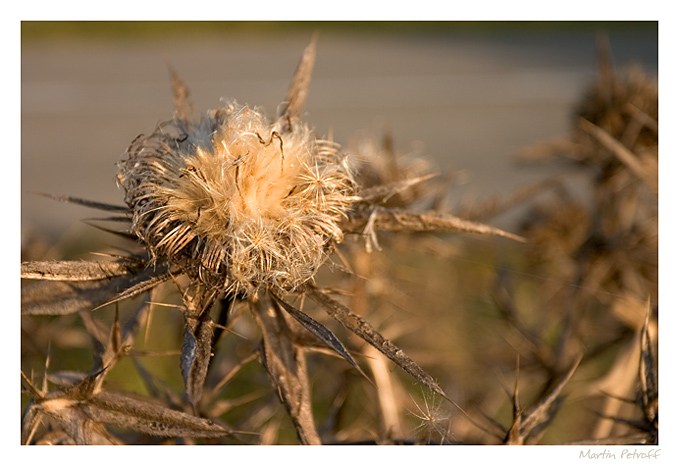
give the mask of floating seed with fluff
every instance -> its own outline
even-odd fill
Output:
[[[232,103],[225,108],[206,113],[198,123],[182,118],[163,123],[150,137],[136,139],[128,150],[128,158],[120,163],[118,181],[126,192],[125,199],[132,213],[132,228],[145,245],[155,262],[161,260],[177,266],[208,287],[222,291],[250,295],[263,287],[279,292],[293,290],[312,278],[342,236],[342,231],[338,225],[354,200],[354,184],[347,164],[336,143],[316,138],[309,127],[285,115],[271,122],[258,110]]]

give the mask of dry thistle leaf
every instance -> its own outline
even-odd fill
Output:
[[[370,381],[352,357],[349,352],[345,347],[335,336],[330,330],[323,325],[275,295],[272,294],[274,301],[293,317],[300,324],[332,349],[360,373]]]
[[[261,328],[263,337],[262,355],[262,362],[281,401],[284,405],[296,429],[301,443],[317,445],[321,443],[313,418],[310,390],[308,382],[307,366],[303,348],[296,345],[291,337],[291,332],[283,314],[272,305],[269,295],[262,295],[259,300],[251,304],[253,315]]]
[[[80,384],[43,393],[32,386],[31,391],[34,397],[25,410],[22,419],[22,445],[30,442],[37,425],[46,418],[62,427],[77,444],[117,444],[115,438],[110,435],[104,427],[106,425],[122,429],[127,429],[155,436],[170,437],[196,437],[207,438],[228,436],[233,432],[209,420],[197,417],[170,409],[156,403],[152,403],[130,395],[114,393],[98,389],[98,375],[87,376]]]
[[[192,296],[184,292],[183,297],[186,309],[184,315],[185,321],[183,345],[181,351],[180,366],[186,389],[187,398],[192,405],[195,413],[199,413],[198,403],[202,395],[212,353],[213,322],[209,314],[210,308],[214,302],[214,293],[198,285],[195,292]]]
[[[336,301],[312,285],[307,285],[306,292],[309,296],[326,310],[328,314],[354,333],[383,353],[405,371],[435,392],[448,400],[448,398],[432,377],[423,370],[401,350],[385,338],[367,322],[340,303]]]
[[[146,270],[111,279],[72,282],[50,281],[32,283],[22,287],[21,304],[22,315],[62,315],[92,310],[99,307],[140,294],[158,285],[168,279],[170,275],[164,268],[156,271]]]
[[[21,279],[34,279],[58,281],[88,281],[104,279],[120,276],[128,275],[140,266],[139,262],[132,261],[127,259],[123,259],[116,261],[36,261],[22,264]]]
[[[507,433],[504,443],[509,445],[524,444],[533,444],[538,440],[549,423],[555,415],[560,405],[560,394],[573,375],[581,361],[580,357],[574,361],[571,367],[561,379],[556,383],[552,389],[548,392],[529,410],[523,410],[520,405],[519,398],[519,388],[518,384],[519,374],[519,359],[517,375],[513,397],[513,421],[511,426]]]
[[[521,242],[525,241],[522,237],[499,229],[482,224],[465,220],[449,214],[433,212],[422,213],[393,209],[377,209],[369,212],[351,212],[343,227],[348,230],[354,230],[371,222],[371,231],[412,232],[463,232],[502,236]]]

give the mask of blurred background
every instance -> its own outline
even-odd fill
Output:
[[[634,62],[656,75],[658,47],[656,23],[543,22],[533,23],[425,23],[323,22],[283,23],[273,22],[197,23],[149,22],[23,22],[22,27],[22,171],[22,226],[56,239],[70,229],[82,229],[83,208],[54,202],[29,192],[64,194],[116,204],[121,202],[122,194],[115,184],[116,164],[133,138],[173,116],[167,62],[172,65],[189,86],[198,111],[218,107],[222,98],[264,108],[268,115],[275,115],[302,53],[315,31],[319,33],[316,64],[306,106],[306,119],[322,136],[332,132],[336,140],[346,146],[362,131],[380,136],[386,129],[392,133],[396,149],[430,156],[442,170],[465,170],[465,184],[452,195],[479,197],[508,194],[518,187],[556,171],[555,167],[518,167],[512,155],[523,146],[569,132],[572,110],[585,86],[593,81],[597,70],[596,35],[607,33],[617,67]],[[500,218],[501,227],[512,228]]]

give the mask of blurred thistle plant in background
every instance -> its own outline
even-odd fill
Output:
[[[22,315],[80,315],[94,343],[94,365],[88,373],[60,372],[49,374],[47,361],[41,389],[23,372],[24,385],[31,397],[22,417],[22,442],[95,444],[152,443],[169,437],[184,440],[230,437],[237,442],[250,442],[251,430],[229,427],[219,416],[230,409],[229,402],[220,398],[220,391],[243,366],[258,356],[303,445],[323,442],[314,417],[307,361],[308,352],[323,349],[341,357],[360,375],[368,379],[354,355],[328,326],[302,310],[308,297],[327,314],[437,395],[449,399],[433,377],[338,297],[340,290],[316,286],[318,269],[326,263],[343,274],[362,274],[337,249],[350,238],[360,239],[367,250],[380,248],[377,232],[467,232],[501,236],[521,241],[520,237],[486,225],[464,220],[438,209],[444,187],[441,183],[431,191],[424,187],[436,174],[419,170],[400,170],[388,149],[362,165],[363,151],[348,156],[332,139],[320,139],[300,118],[314,65],[315,38],[304,53],[286,97],[275,120],[268,119],[261,110],[231,102],[223,108],[196,115],[186,85],[171,71],[175,118],[161,124],[148,136],[139,135],[128,148],[127,158],[119,163],[118,181],[125,193],[125,207],[64,196],[51,197],[113,213],[102,220],[130,227],[106,230],[133,242],[131,252],[101,261],[30,261],[22,264],[22,279],[31,280],[22,287]],[[150,323],[151,309],[160,305],[182,310],[184,340],[179,351],[184,394],[181,398],[161,386],[135,358],[135,338],[142,322]],[[259,344],[232,368],[218,367],[222,374],[209,378],[220,339],[248,309],[259,331]],[[130,355],[152,400],[137,393],[108,390],[104,380],[116,364]],[[121,301],[142,295],[145,299],[123,325],[118,322]],[[90,315],[90,311],[114,304],[117,316],[110,329]],[[175,285],[182,299],[180,305],[155,301],[167,282]],[[261,443],[272,439],[266,423],[262,423]],[[365,354],[376,378],[375,357]],[[59,386],[50,391],[48,380]],[[337,254],[341,265],[330,259]]]
[[[621,73],[615,70],[607,36],[599,35],[599,67],[597,79],[584,93],[574,112],[572,133],[559,139],[525,148],[518,156],[525,161],[563,160],[580,166],[584,182],[579,198],[559,180],[543,192],[549,196],[531,204],[521,230],[527,239],[526,257],[533,265],[534,273],[546,278],[535,296],[535,316],[541,316],[536,325],[528,326],[516,301],[516,286],[506,273],[499,275],[495,295],[499,306],[508,321],[530,348],[531,360],[547,374],[546,391],[560,380],[572,363],[573,354],[583,352],[581,367],[602,365],[603,354],[614,352],[604,373],[581,385],[575,397],[593,398],[593,409],[599,416],[577,442],[584,444],[656,444],[658,440],[658,393],[656,349],[658,342],[658,81],[635,66]]]

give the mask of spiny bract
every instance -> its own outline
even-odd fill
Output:
[[[355,187],[348,165],[337,144],[316,138],[308,126],[284,116],[270,122],[259,110],[232,103],[224,108],[208,112],[196,123],[180,117],[162,124],[148,137],[135,139],[128,150],[128,158],[120,163],[119,182],[126,192],[125,200],[132,213],[133,230],[145,244],[154,261],[161,260],[177,265],[208,287],[226,292],[250,295],[263,287],[279,292],[293,290],[312,278],[343,233],[338,224],[351,206]]]

